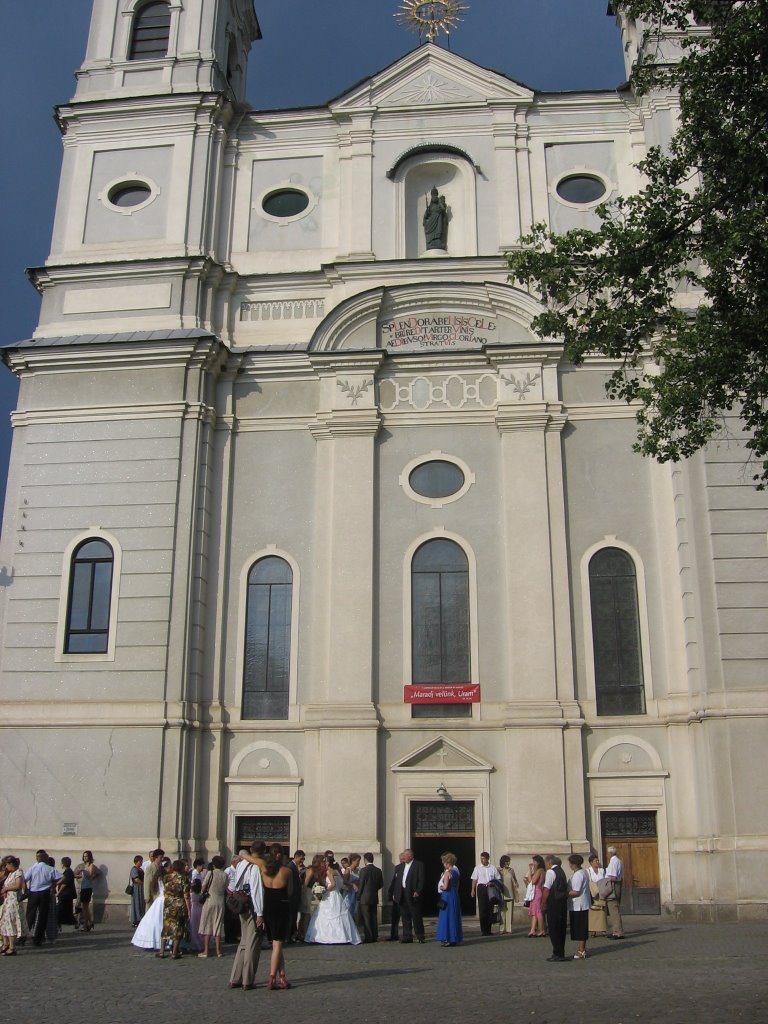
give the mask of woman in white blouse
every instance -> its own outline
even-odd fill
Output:
[[[571,941],[578,941],[578,949],[573,960],[582,960],[586,958],[586,945],[589,931],[588,918],[591,901],[588,874],[583,868],[584,858],[578,854],[571,854],[568,859],[568,863],[573,870],[569,883],[568,903]]]

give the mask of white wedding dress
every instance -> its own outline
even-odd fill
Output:
[[[326,892],[311,918],[305,937],[305,943],[328,944],[360,944],[362,940],[343,895],[343,882],[339,873],[333,872],[333,878],[336,888],[330,888],[332,883],[330,877],[326,881]]]
[[[163,891],[163,882],[159,881],[159,895],[152,903],[137,927],[131,940],[132,944],[143,949],[160,950],[162,945],[163,915],[164,900]]]

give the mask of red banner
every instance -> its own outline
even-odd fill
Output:
[[[449,685],[405,685],[404,690],[404,702],[412,704],[459,704],[480,702],[480,684],[451,684]]]

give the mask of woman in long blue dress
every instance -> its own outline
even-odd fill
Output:
[[[446,907],[439,910],[437,933],[437,940],[444,946],[455,946],[463,941],[463,933],[459,893],[458,889],[460,873],[456,866],[457,858],[453,853],[444,853],[441,858],[444,870],[438,885],[438,892]]]

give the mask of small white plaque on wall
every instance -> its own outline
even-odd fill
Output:
[[[97,289],[87,289],[68,292],[64,299],[63,313],[71,315],[164,308],[169,308],[171,301],[171,282],[158,282],[138,287],[128,286],[120,286]]]

